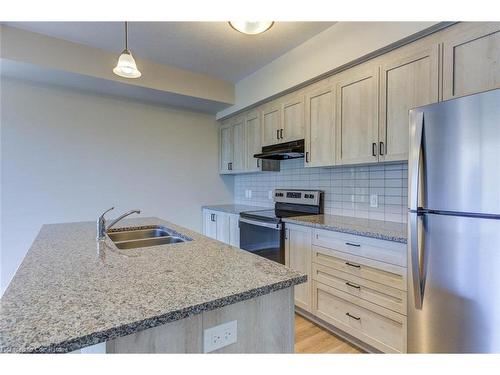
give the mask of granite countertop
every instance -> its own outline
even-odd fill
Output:
[[[67,352],[197,314],[305,282],[306,276],[279,264],[207,237],[157,218],[135,218],[121,221],[116,228],[155,225],[162,225],[192,239],[187,242],[139,249],[119,250],[108,239],[99,246],[96,240],[96,223],[86,222],[44,225],[0,301],[0,352]]]
[[[250,211],[266,210],[273,209],[273,207],[251,206],[247,205],[235,204],[226,204],[224,205],[213,205],[203,206],[202,209],[208,209],[216,211],[224,212],[232,214],[240,214],[241,212]]]
[[[407,243],[407,224],[384,221],[333,215],[322,214],[320,215],[313,215],[285,218],[282,220],[285,222],[317,228],[335,231],[386,240],[403,243]]]

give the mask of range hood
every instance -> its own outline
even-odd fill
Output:
[[[304,158],[304,139],[301,140],[294,141],[268,146],[262,147],[262,152],[254,155],[255,158],[273,160],[282,160],[298,158]]]

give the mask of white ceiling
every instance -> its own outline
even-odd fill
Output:
[[[252,36],[242,34],[234,30],[225,22],[131,22],[129,26],[129,48],[136,57],[149,59],[161,64],[171,65],[196,72],[211,75],[228,81],[235,82],[249,75],[268,63],[334,24],[334,22],[276,22],[272,28],[263,34]],[[107,50],[118,54],[123,49],[124,39],[124,23],[110,22],[8,22],[7,25]]]

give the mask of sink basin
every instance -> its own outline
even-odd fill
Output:
[[[118,242],[114,242],[118,249],[131,249],[145,247],[177,243],[181,242],[185,242],[185,240],[181,238],[172,236],[168,236],[164,237],[160,237],[143,239],[128,241]]]
[[[108,235],[113,242],[117,242],[134,240],[150,238],[155,238],[159,237],[172,236],[164,227],[158,226],[157,227],[144,229],[133,229],[125,231],[109,232],[108,231]]]
[[[188,241],[176,235],[174,231],[169,230],[162,226],[153,226],[146,228],[131,228],[127,230],[111,230],[107,233],[110,238],[118,249],[130,249],[177,243]]]

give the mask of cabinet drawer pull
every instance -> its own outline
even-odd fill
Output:
[[[376,157],[377,155],[377,143],[372,143],[372,156]]]
[[[348,286],[358,289],[362,288],[358,285],[354,284],[353,284],[349,282],[344,283]]]
[[[345,262],[345,264],[351,267],[357,268],[361,268],[361,266],[359,265],[348,262]]]
[[[358,244],[347,242],[344,243],[349,246],[359,247],[362,245]]]
[[[362,319],[359,317],[354,316],[347,312],[346,315],[347,316],[354,319],[359,321],[360,320]]]

